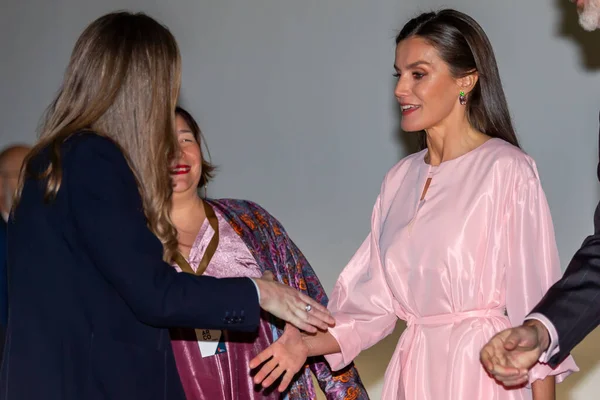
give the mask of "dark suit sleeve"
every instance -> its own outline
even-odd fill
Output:
[[[0,324],[3,330],[7,326],[8,302],[8,282],[7,255],[7,226],[3,219],[0,216]],[[1,337],[2,341],[3,343],[3,337]]]
[[[2,357],[4,348],[6,328],[7,327],[8,301],[8,280],[7,257],[7,244],[6,225],[0,216],[0,360]]]
[[[540,313],[546,316],[553,324],[557,331],[560,351],[551,358],[549,364],[554,367],[567,357],[572,349],[600,324],[600,233],[596,233],[586,238],[581,248],[577,251],[561,279],[552,286],[538,305],[533,309],[532,313]],[[599,228],[600,208],[600,203],[595,212],[595,225]]]
[[[554,367],[564,360],[575,346],[600,324],[600,202],[594,214],[594,234],[586,238],[581,247],[573,257],[562,278],[552,286],[538,305],[533,309],[531,313],[540,313],[547,317],[554,325],[558,333],[559,351],[549,360],[549,364]],[[600,181],[600,163],[598,169],[598,176]]]
[[[64,173],[70,204],[70,208],[80,242],[94,264],[105,278],[116,290],[141,321],[150,325],[165,327],[175,326],[213,329],[254,330],[258,327],[260,311],[257,291],[253,282],[247,278],[219,279],[178,273],[173,267],[162,261],[162,244],[147,226],[134,176],[123,155],[115,144],[109,140],[92,134],[85,134],[83,138],[73,139],[74,143],[65,158]]]

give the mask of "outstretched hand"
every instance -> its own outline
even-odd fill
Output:
[[[502,331],[495,335],[482,349],[480,355],[481,362],[485,368],[491,375],[505,386],[510,387],[522,385],[528,381],[528,372],[538,361],[542,353],[548,346],[549,338],[545,327],[536,320],[530,323]]]
[[[260,291],[260,307],[264,310],[281,319],[292,324],[302,330],[313,333],[317,332],[317,328],[325,330],[336,322],[326,307],[325,307],[315,300],[297,290],[283,284],[273,281],[273,276],[270,272],[266,272],[261,278],[254,279]]]
[[[280,338],[250,361],[250,368],[254,369],[261,366],[260,370],[256,374],[253,379],[255,384],[261,384],[265,388],[270,386],[283,375],[281,382],[278,387],[277,391],[282,392],[288,387],[296,373],[304,366],[308,353],[308,347],[304,341],[299,330],[290,324],[286,324],[284,332]]]

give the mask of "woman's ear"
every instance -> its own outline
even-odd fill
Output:
[[[478,81],[478,73],[475,71],[463,77],[457,79],[457,84],[458,86],[460,91],[464,92],[466,94],[470,93],[473,89]]]

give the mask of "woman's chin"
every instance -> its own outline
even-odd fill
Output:
[[[179,197],[188,195],[193,192],[197,194],[196,186],[194,185],[183,184],[182,182],[176,182],[173,186],[172,188],[173,192],[173,197]]]
[[[423,128],[425,127],[418,125],[418,126],[414,124],[406,124],[402,123],[401,126],[402,131],[410,133],[415,132],[419,132],[425,129]]]

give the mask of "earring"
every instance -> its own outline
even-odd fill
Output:
[[[466,96],[464,91],[460,91],[459,96],[459,101],[461,105],[465,105],[467,101]]]
[[[204,196],[205,200],[207,198],[206,196],[206,192],[208,189],[208,183],[205,183],[204,186]]]

